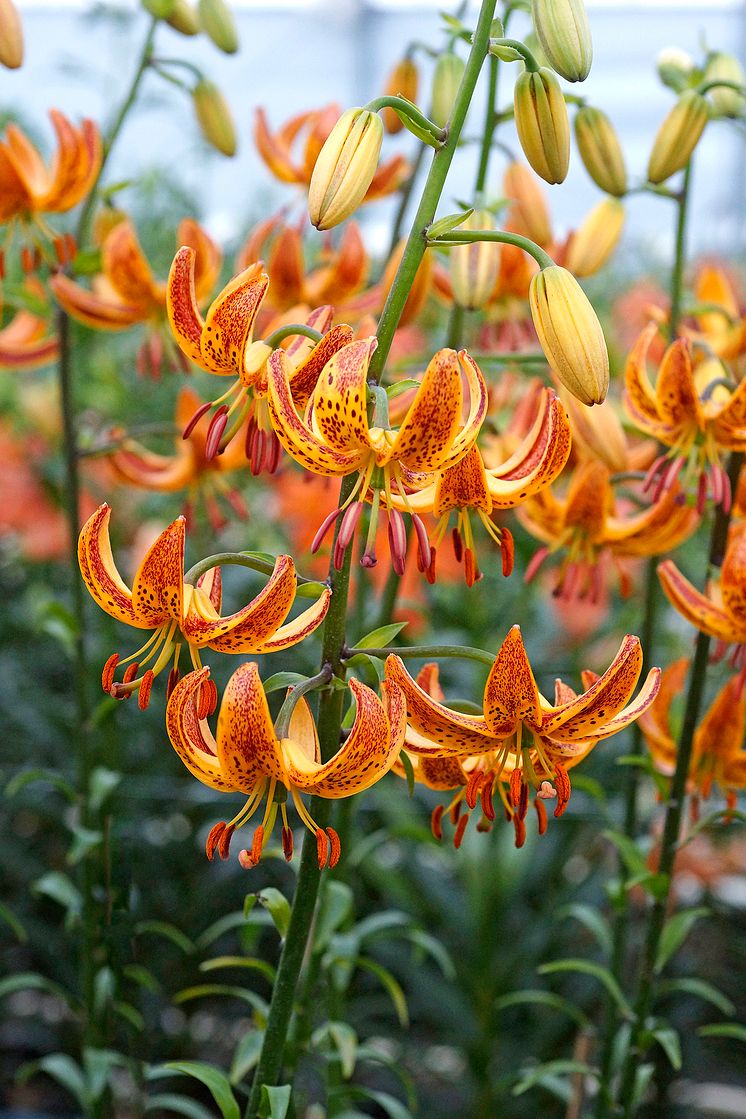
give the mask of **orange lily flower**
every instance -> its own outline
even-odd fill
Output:
[[[141,323],[148,324],[148,339],[138,353],[138,370],[158,377],[165,347],[171,366],[178,362],[185,372],[189,369],[166,326],[166,285],[155,278],[139,243],[133,225],[126,219],[115,224],[105,237],[102,247],[102,272],[93,279],[90,291],[60,272],[50,279],[50,286],[57,300],[68,314],[92,329],[120,331]],[[222,261],[221,251],[195,220],[185,219],[178,225],[177,243],[190,246],[195,260],[195,299],[203,304],[217,281]]]
[[[308,186],[320,151],[341,115],[341,108],[336,104],[331,104],[320,109],[301,113],[295,116],[274,132],[270,130],[264,109],[257,108],[255,119],[255,140],[259,154],[273,175],[281,181]],[[379,165],[363,201],[372,201],[396,191],[409,174],[409,166],[403,155],[397,155]]]
[[[699,796],[708,799],[714,782],[724,791],[729,809],[735,807],[737,789],[746,788],[746,751],[743,744],[746,731],[746,698],[743,676],[739,675],[730,678],[720,690],[697,727],[694,737],[688,777],[689,790],[693,795],[693,814],[696,819]],[[677,742],[671,727],[671,706],[677,696],[683,691],[689,671],[689,661],[682,657],[663,671],[659,693],[652,705],[640,718],[640,726],[657,769],[669,777],[676,768]]]
[[[272,832],[279,808],[282,820],[282,848],[289,862],[293,852],[293,834],[288,822],[286,796],[277,796],[278,787],[291,797],[301,821],[317,838],[319,867],[336,865],[340,852],[340,840],[333,828],[322,829],[311,817],[300,797],[301,792],[332,799],[345,798],[370,787],[389,771],[403,744],[406,716],[403,694],[394,684],[382,684],[382,701],[371,689],[354,679],[348,682],[358,710],[348,736],[336,754],[325,763],[320,760],[318,733],[307,701],[300,697],[283,729],[275,730],[256,663],[242,664],[228,681],[219,712],[215,738],[203,713],[201,695],[209,679],[209,667],[187,675],[174,689],[167,704],[166,723],[170,741],[188,769],[205,785],[223,792],[243,792],[249,799],[229,823],[221,822],[212,827],[206,842],[207,858],[227,858],[233,831],[247,823],[266,799],[263,821],[255,830],[251,849],[240,852],[239,859],[246,868],[256,865]]]
[[[406,751],[428,761],[459,759],[464,775],[472,767],[465,787],[460,790],[451,808],[465,799],[470,810],[480,797],[486,819],[494,819],[492,796],[497,787],[506,813],[515,825],[517,846],[523,845],[530,788],[534,789],[541,833],[547,820],[540,801],[556,797],[555,818],[565,811],[571,791],[566,768],[586,756],[599,740],[612,736],[633,723],[649,707],[659,689],[660,669],[652,669],[634,701],[629,703],[643,667],[639,638],[627,634],[610,666],[602,676],[584,672],[585,691],[579,695],[561,681],[556,681],[554,705],[540,694],[523,643],[520,627],[514,624],[505,639],[490,670],[484,691],[483,715],[469,715],[446,707],[409,675],[401,659],[393,653],[386,660],[385,678],[399,685],[405,695],[407,707]],[[456,841],[461,841],[469,814],[457,823]],[[479,757],[478,765],[465,760]],[[437,830],[439,814],[434,821]]]
[[[47,319],[33,311],[24,307],[17,311],[6,325],[0,331],[0,368],[15,369],[30,369],[51,363],[56,359],[58,352],[58,341],[55,335],[50,333]],[[44,299],[44,290],[37,279],[29,276],[25,282],[26,291],[36,300]]]
[[[79,534],[78,554],[81,573],[92,597],[107,614],[136,628],[155,630],[143,647],[122,662],[128,665],[121,683],[113,682],[120,655],[114,653],[107,661],[101,678],[104,691],[119,699],[138,691],[139,705],[146,708],[155,676],[172,662],[168,691],[178,677],[178,662],[183,642],[188,646],[193,667],[201,668],[199,649],[207,647],[226,653],[269,653],[295,645],[322,623],[329,605],[330,593],[326,588],[315,603],[290,623],[283,624],[296,595],[296,570],[291,556],[279,555],[267,584],[248,605],[228,616],[221,616],[222,585],[219,567],[213,568],[197,580],[196,586],[184,581],[185,517],[179,517],[160,534],[139,565],[130,590],[123,581],[113,559],[109,537],[110,507],[104,503],[88,520]],[[138,670],[152,661],[152,666],[138,677]],[[214,686],[210,690],[213,701],[218,696]]]
[[[695,316],[697,329],[686,331],[692,339],[702,342],[719,358],[728,362],[735,362],[746,351],[746,321],[742,315],[737,294],[732,283],[724,269],[713,266],[704,266],[699,271],[696,279],[694,293],[697,302],[704,306]]]
[[[682,484],[686,490],[697,476],[697,508],[703,512],[709,490],[715,503],[728,510],[731,503],[730,485],[721,461],[721,451],[746,451],[746,380],[731,391],[723,382],[721,367],[712,376],[712,366],[709,362],[697,368],[693,365],[690,342],[679,338],[665,352],[658,373],[655,390],[648,377],[646,365],[647,351],[658,329],[653,323],[641,335],[628,358],[625,374],[625,408],[632,422],[642,431],[671,448],[652,465],[645,483],[648,487],[657,481],[657,492],[671,487],[683,470]]]
[[[306,469],[325,476],[360,475],[345,504],[327,517],[316,536],[312,550],[316,549],[335,520],[343,514],[334,554],[334,566],[341,567],[366,501],[372,505],[366,548],[361,563],[368,568],[376,565],[375,536],[381,504],[387,512],[392,560],[395,571],[403,575],[406,552],[406,532],[402,515],[394,505],[394,493],[405,501],[408,488],[403,472],[418,474],[444,471],[460,461],[475,442],[487,409],[487,390],[481,372],[465,351],[441,350],[431,360],[413,400],[396,432],[389,427],[388,398],[384,390],[375,389],[375,407],[372,426],[368,420],[368,365],[378,343],[375,337],[349,343],[336,352],[321,372],[304,416],[300,415],[292,396],[291,370],[283,351],[274,351],[268,362],[268,406],[275,433],[287,452]],[[430,546],[423,523],[417,514],[409,510],[418,536],[420,562],[424,571],[430,564]],[[465,422],[462,418],[463,401],[462,371],[469,388],[469,413]]]
[[[514,452],[498,466],[487,469],[478,446],[474,445],[458,463],[439,473],[436,478],[418,492],[402,496],[392,494],[392,505],[399,510],[408,509],[419,514],[427,512],[439,519],[432,546],[427,578],[434,580],[436,553],[446,533],[452,512],[456,510],[457,524],[453,531],[454,552],[459,563],[463,557],[466,582],[469,586],[482,577],[477,565],[470,510],[474,510],[489,535],[501,549],[504,575],[509,575],[513,565],[513,540],[508,528],[499,528],[491,519],[494,512],[513,508],[551,483],[562,471],[570,454],[571,434],[567,416],[558,395],[552,389],[542,389],[537,415],[531,428]]]
[[[681,501],[682,494],[676,485],[665,491],[646,508],[631,513],[618,507],[608,470],[600,461],[580,462],[574,470],[563,498],[558,496],[549,488],[529,499],[515,511],[526,530],[545,544],[534,556],[525,574],[529,582],[549,556],[558,553],[562,555],[559,578],[553,593],[562,599],[587,598],[592,602],[597,601],[601,593],[601,559],[605,552],[613,559],[619,571],[623,596],[630,592],[628,577],[617,561],[624,558],[650,556],[675,548],[695,530],[699,521],[698,513]]]

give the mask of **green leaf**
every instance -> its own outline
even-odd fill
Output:
[[[296,597],[317,599],[325,589],[329,589],[326,583],[318,581],[311,581],[307,583],[299,584],[296,590]]]
[[[137,1008],[125,1001],[116,1000],[112,1002],[112,1007],[113,1011],[126,1021],[138,1032],[142,1032],[145,1027],[145,1022],[143,1016]]]
[[[122,774],[102,766],[97,766],[91,774],[89,788],[89,803],[91,810],[95,813],[99,812],[112,793],[122,781]]]
[[[244,1034],[237,1046],[234,1053],[229,1075],[230,1083],[237,1086],[244,1078],[256,1065],[259,1059],[264,1039],[264,1030],[258,1029],[253,1029]]]
[[[289,925],[291,910],[289,902],[279,890],[273,887],[266,887],[260,892],[256,894],[256,899],[269,913],[280,935],[284,940]]]
[[[341,1071],[343,1079],[350,1079],[354,1073],[358,1050],[358,1039],[355,1030],[345,1022],[337,1021],[329,1021],[315,1031],[311,1039],[312,1046],[319,1048],[326,1040],[330,1040],[339,1059]]]
[[[23,925],[16,915],[7,907],[0,902],[0,920],[4,921],[11,929],[19,942],[24,943],[28,941],[28,935]]]
[[[72,841],[66,856],[66,863],[70,866],[75,866],[80,862],[91,852],[100,846],[103,841],[103,832],[78,825],[72,828]]]
[[[639,849],[633,840],[623,834],[610,830],[606,830],[601,834],[615,846],[629,874],[649,874],[645,856]]]
[[[645,1096],[655,1071],[655,1065],[651,1063],[645,1063],[638,1066],[636,1070],[634,1087],[632,1095],[632,1105],[630,1114],[635,1114]]]
[[[271,676],[263,683],[263,687],[266,694],[278,690],[284,690],[295,686],[300,683],[305,681],[308,677],[299,673],[287,671],[278,672]]]
[[[145,1111],[170,1111],[184,1116],[188,1119],[214,1119],[213,1113],[202,1104],[188,1097],[173,1093],[162,1093],[150,1097],[145,1104]]]
[[[245,912],[241,911],[235,911],[225,915],[209,925],[196,939],[195,944],[196,948],[201,949],[206,948],[225,933],[235,928],[243,928],[246,924],[247,918],[256,901],[255,894],[247,895],[246,902],[250,902]]]
[[[65,924],[68,928],[79,919],[82,911],[82,896],[77,888],[68,876],[60,872],[50,871],[43,875],[32,884],[33,892],[48,897],[57,902],[65,908],[67,912]]]
[[[71,1001],[70,996],[60,985],[40,974],[32,972],[13,974],[0,981],[0,998],[7,996],[21,990],[40,990],[59,998],[69,1005]]]
[[[115,992],[116,984],[116,979],[112,968],[105,966],[97,971],[94,980],[94,1008],[100,1014],[111,1000]]]
[[[737,1007],[718,988],[706,981],[695,978],[684,977],[660,982],[659,989],[662,994],[669,993],[679,993],[690,994],[712,1004],[723,1013],[730,1016],[735,1013]]]
[[[357,1098],[368,1099],[374,1102],[392,1119],[412,1119],[412,1115],[408,1108],[395,1097],[388,1093],[354,1086],[346,1089],[346,1094]]]
[[[741,1041],[746,1043],[746,1026],[735,1023],[719,1023],[701,1027],[697,1030],[701,1037],[723,1037]]]
[[[291,1097],[291,1085],[269,1086],[263,1083],[261,1091],[261,1098],[259,1108],[260,1119],[286,1119]]]
[[[555,993],[538,989],[527,989],[508,993],[498,998],[495,1002],[495,1006],[498,1010],[507,1008],[515,1005],[532,1004],[544,1006],[564,1013],[582,1028],[588,1027],[589,1021],[585,1014],[570,1001]]]
[[[228,967],[251,969],[261,972],[270,983],[274,982],[276,973],[275,968],[266,961],[254,957],[232,956],[223,956],[204,961],[199,966],[200,971],[205,972]]]
[[[127,1065],[127,1058],[122,1054],[113,1050],[84,1047],[83,1052],[83,1065],[85,1072],[88,1098],[93,1101],[100,1099],[111,1080],[111,1071],[113,1067]]]
[[[708,916],[710,912],[709,908],[701,906],[677,913],[666,922],[659,941],[655,964],[655,973],[660,973],[673,955],[678,951],[694,925],[702,917]]]
[[[632,1010],[615,978],[608,969],[597,963],[581,959],[563,959],[545,964],[538,968],[539,974],[550,974],[560,972],[576,972],[593,976],[601,982],[618,1007],[623,1016],[629,1019],[633,1017]]]
[[[419,948],[436,962],[445,978],[451,980],[455,978],[456,970],[452,958],[442,943],[434,936],[417,927],[407,931],[406,935],[413,945]]]
[[[22,1066],[17,1075],[19,1082],[24,1083],[38,1072],[44,1072],[57,1082],[75,1098],[83,1110],[87,1111],[91,1101],[88,1092],[84,1076],[80,1067],[70,1056],[57,1052]]]
[[[150,970],[141,965],[135,964],[124,965],[123,971],[123,975],[136,983],[143,988],[153,993],[159,993],[162,989],[160,983]]]
[[[147,920],[136,923],[135,933],[139,935],[146,934],[156,935],[169,940],[179,948],[187,956],[195,951],[195,945],[182,931],[175,926],[167,922],[156,920]]]
[[[149,1070],[149,1076],[163,1075],[167,1071],[192,1077],[207,1087],[214,1099],[224,1119],[241,1119],[239,1107],[228,1079],[222,1071],[204,1062],[190,1061],[170,1062],[159,1068]]]
[[[669,1026],[660,1026],[651,1030],[652,1035],[664,1051],[672,1067],[677,1071],[681,1069],[682,1065],[682,1058],[680,1041],[678,1032],[673,1028]]]
[[[250,1004],[261,1018],[265,1019],[268,1012],[268,1005],[266,1001],[250,989],[234,985],[216,984],[202,984],[183,989],[173,996],[173,1003],[179,1004],[199,998],[220,996],[238,998]]]
[[[594,937],[605,955],[611,955],[612,947],[612,938],[608,923],[602,915],[595,909],[587,905],[574,903],[562,907],[557,913],[557,919],[562,919],[570,917],[580,922]]]
[[[7,784],[5,792],[8,797],[13,797],[28,785],[39,781],[49,783],[71,803],[75,803],[77,799],[77,793],[70,783],[58,774],[40,767],[21,771],[15,775]]]
[[[399,760],[405,772],[408,791],[408,795],[412,797],[414,793],[415,783],[415,777],[412,763],[406,751],[402,749],[399,755]]]
[[[407,625],[406,621],[382,626],[370,632],[356,642],[354,648],[364,649],[369,648],[385,648]]]
[[[390,971],[376,961],[368,957],[358,957],[356,961],[357,966],[369,971],[377,977],[391,998],[400,1024],[403,1028],[407,1028],[409,1023],[408,1009],[405,995],[399,983]]]
[[[78,628],[75,617],[71,610],[60,602],[51,599],[46,601],[38,603],[34,613],[34,621],[37,632],[42,633],[58,642],[65,654],[71,658],[74,654],[76,637]]]
[[[556,1059],[539,1065],[521,1074],[521,1078],[513,1087],[512,1094],[518,1096],[539,1084],[546,1078],[559,1075],[578,1074],[589,1077],[594,1077],[598,1074],[596,1070],[584,1062],[570,1059]]]
[[[394,383],[386,388],[386,393],[389,400],[392,400],[401,395],[413,389],[419,389],[420,383],[417,379],[405,378]]]
[[[446,215],[432,223],[427,231],[428,239],[444,236],[456,229],[466,221],[474,212],[474,207],[469,207],[462,211]]]
[[[345,883],[329,878],[325,878],[322,886],[321,897],[314,932],[314,951],[322,951],[326,949],[333,934],[351,915],[353,910],[353,893],[351,888]]]

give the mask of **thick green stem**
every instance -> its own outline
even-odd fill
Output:
[[[391,257],[399,242],[401,235],[401,231],[407,208],[427,150],[427,145],[420,143],[412,168],[411,174],[402,187],[400,191],[399,203],[395,214],[387,257]]]
[[[671,340],[675,340],[681,315],[686,249],[686,227],[691,183],[692,163],[691,158],[686,166],[681,191],[677,199],[677,220],[675,246],[675,254],[671,280],[671,300],[670,323],[669,327]]]
[[[480,195],[485,188],[494,132],[497,122],[495,101],[496,103],[499,71],[499,61],[495,56],[490,56],[489,63],[489,77],[486,106],[479,161],[475,183],[475,194]]]

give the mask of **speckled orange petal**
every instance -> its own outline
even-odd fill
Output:
[[[320,766],[320,747],[317,728],[309,705],[304,696],[294,706],[288,729],[288,737],[300,751],[303,757]],[[281,742],[281,749],[285,743]]]
[[[671,428],[682,431],[693,424],[703,431],[705,422],[694,379],[689,342],[685,339],[678,339],[669,346],[665,353],[659,369],[656,388],[659,415],[663,422]]]
[[[681,490],[676,486],[664,493],[659,500],[637,514],[627,517],[610,516],[605,519],[604,540],[621,547],[614,549],[617,554],[649,555],[672,550],[692,533],[699,522],[699,516],[694,508],[681,503]]]
[[[119,478],[142,488],[159,492],[176,492],[186,487],[193,479],[195,475],[194,456],[188,443],[182,443],[183,451],[175,456],[166,456],[152,452],[134,441],[127,441],[123,446],[108,456],[108,461]]]
[[[297,644],[310,634],[316,630],[323,621],[327,613],[331,598],[331,590],[325,589],[314,603],[292,620],[283,625],[270,637],[263,641],[256,650],[257,654],[265,654],[281,650]]]
[[[145,314],[142,305],[128,304],[105,299],[76,283],[63,273],[58,273],[50,278],[49,283],[56,300],[65,311],[72,317],[95,330],[123,330],[141,321]]]
[[[304,301],[305,273],[301,237],[297,229],[290,227],[284,227],[274,242],[268,263],[268,271],[271,278],[273,304],[278,307],[286,307]]]
[[[643,657],[639,639],[632,635],[626,635],[612,663],[603,675],[583,693],[548,716],[544,718],[541,729],[543,733],[562,741],[571,741],[590,736],[599,737],[606,736],[606,727],[622,710],[632,694],[640,675]]]
[[[264,109],[256,108],[255,117],[254,138],[259,154],[275,177],[283,182],[294,183],[304,182],[303,174],[290,157],[289,143],[313,113],[306,112],[298,115],[284,126],[282,143],[278,139],[278,135],[270,130]]]
[[[145,617],[150,611],[159,610],[181,623],[183,614],[184,580],[185,528],[186,522],[184,516],[180,516],[165,529],[151,546],[138,568],[133,580],[132,593],[133,608]]]
[[[287,783],[283,760],[257,666],[253,661],[241,665],[228,681],[219,710],[217,729],[217,755],[223,773],[233,785],[250,793],[264,778],[269,777]]]
[[[373,337],[350,343],[337,351],[326,364],[318,379],[312,398],[312,422],[315,433],[330,447],[339,452],[370,450],[371,438],[368,427],[366,394],[368,365],[377,345],[377,339]]]
[[[18,171],[7,142],[0,142],[0,222],[5,223],[18,214],[22,213],[30,208],[30,196]]]
[[[482,716],[473,716],[454,711],[439,703],[422,688],[409,674],[400,658],[391,653],[386,662],[386,679],[395,683],[402,689],[406,699],[408,725],[419,735],[431,740],[430,746],[436,746],[440,756],[448,756],[483,753],[495,748],[496,741]]]
[[[696,589],[680,572],[672,560],[666,560],[658,566],[657,570],[663,591],[676,610],[693,626],[715,638],[728,643],[746,643],[746,628],[741,626],[725,611]]]
[[[656,393],[650,382],[647,371],[647,355],[653,339],[657,333],[657,325],[651,322],[637,340],[628,357],[625,369],[625,381],[624,406],[630,418],[637,427],[669,445],[675,438],[675,432],[664,422],[659,409]]]
[[[193,775],[205,785],[224,792],[239,791],[241,786],[232,782],[224,772],[218,759],[216,744],[207,722],[198,718],[196,700],[201,685],[209,678],[210,670],[206,667],[200,670],[189,673],[179,681],[168,700],[166,711],[166,727],[169,738],[178,755]]]
[[[742,752],[746,725],[746,690],[738,675],[729,679],[716,695],[711,705],[700,722],[695,735],[695,753],[698,758],[709,759],[715,758],[724,759]]]
[[[7,125],[5,133],[5,148],[16,174],[22,183],[25,193],[31,200],[31,208],[36,208],[37,199],[42,197],[50,190],[51,184],[50,176],[38,151],[20,128],[12,123]]]
[[[57,136],[58,144],[50,172],[50,186],[46,192],[36,198],[36,208],[49,212],[64,212],[79,203],[93,185],[100,166],[103,154],[103,146],[100,133],[94,122],[88,119],[83,120],[80,128],[74,128],[69,120],[57,110],[53,109],[49,113]]]
[[[612,736],[631,725],[648,709],[654,701],[658,693],[660,684],[661,670],[657,667],[650,670],[635,699],[604,724],[598,732],[594,731],[592,736],[600,740],[605,739]],[[558,733],[560,740],[565,736],[567,728],[563,726]],[[570,740],[575,740],[573,735]]]
[[[200,345],[204,321],[199,310],[195,286],[196,256],[195,250],[188,246],[182,246],[177,252],[172,263],[167,283],[166,304],[171,329],[177,343],[184,354],[194,363],[201,366],[203,362]]]
[[[207,597],[216,613],[220,613],[222,602],[222,575],[220,567],[215,567],[206,572],[198,578],[196,585]]]
[[[195,291],[197,300],[200,304],[207,300],[218,280],[222,264],[222,251],[196,220],[188,218],[180,221],[177,232],[177,244],[194,249],[195,255]]]
[[[338,324],[330,328],[302,362],[295,367],[290,380],[291,393],[297,408],[302,411],[305,407],[316,386],[320,375],[327,362],[342,348],[352,342],[353,331],[348,325]],[[290,346],[287,351],[289,360],[293,360],[294,355],[290,355]],[[308,325],[316,325],[312,321]]]
[[[225,375],[236,375],[242,373],[245,352],[251,340],[255,320],[267,290],[269,282],[268,276],[253,266],[233,278],[221,292],[211,305],[206,315],[200,343],[201,365],[210,372]]]
[[[719,444],[726,447],[730,446],[728,439],[743,439],[746,435],[746,381],[742,380],[732,394],[729,401],[722,409],[711,424],[712,429]]]
[[[431,789],[445,791],[464,785],[468,782],[461,763],[458,758],[432,758],[423,756],[417,758],[418,764],[415,770],[416,779]]]
[[[475,444],[459,462],[442,473],[437,481],[432,502],[432,512],[437,518],[454,508],[477,508],[489,515],[492,511],[493,506],[488,487],[484,464],[479,450]]]
[[[478,366],[464,349],[458,352],[459,365],[466,379],[469,403],[469,410],[465,421],[458,425],[456,434],[439,467],[442,471],[455,464],[476,441],[487,413],[489,401],[486,382]]]
[[[437,352],[428,364],[415,397],[409,408],[393,443],[384,454],[378,455],[379,465],[393,459],[402,462],[409,470],[426,472],[439,469],[452,445],[460,424],[463,402],[463,393],[460,368],[456,351],[446,348]]]
[[[589,539],[594,542],[600,540],[602,535],[606,516],[610,512],[613,499],[608,470],[600,461],[579,463],[574,472],[565,503],[565,525],[578,529]]]
[[[494,508],[511,508],[542,489],[557,478],[566,465],[571,449],[571,431],[568,416],[561,401],[553,390],[546,389],[542,397],[542,405],[536,421],[532,429],[508,461],[499,468],[488,470],[486,478],[487,486]]]
[[[217,651],[235,653],[257,653],[266,640],[278,630],[288,613],[295,598],[296,586],[295,566],[290,556],[281,554],[277,559],[271,576],[260,592],[242,609],[226,617],[209,617],[202,609],[202,604],[195,599],[189,604],[182,626],[182,630],[189,643],[198,647],[209,646]]]
[[[720,586],[724,608],[739,629],[746,631],[746,523],[740,521],[731,531],[721,572]]]
[[[539,691],[523,643],[520,626],[514,625],[506,637],[490,670],[484,691],[484,717],[489,728],[496,735],[505,734],[507,727],[514,726],[517,721],[527,720],[534,723],[541,723],[541,709]]]
[[[106,237],[102,250],[102,264],[104,273],[123,304],[146,308],[157,307],[164,300],[165,294],[163,287],[156,282],[149,264],[143,252],[131,223],[125,220],[117,224]]]

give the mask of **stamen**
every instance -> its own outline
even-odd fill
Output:
[[[318,864],[320,869],[324,869],[326,865],[328,855],[329,841],[327,836],[321,828],[318,828],[316,832],[317,850]]]
[[[475,770],[470,776],[466,785],[465,798],[470,810],[475,808],[480,786],[482,782],[484,775],[481,770]]]
[[[511,773],[509,783],[510,803],[515,809],[520,802],[521,796],[521,791],[523,782],[521,769],[517,768]]]
[[[528,585],[534,578],[550,553],[550,549],[545,546],[538,549],[527,566],[524,576],[524,582]]]
[[[264,829],[263,825],[259,825],[255,830],[251,849],[248,855],[250,866],[256,866],[260,860],[263,847],[264,837]]]
[[[231,840],[235,829],[234,825],[229,824],[224,827],[223,833],[218,838],[218,853],[221,860],[228,860]]]
[[[213,406],[213,401],[208,401],[200,406],[195,412],[184,428],[182,434],[182,439],[187,440],[190,436],[201,419]]]
[[[283,854],[287,862],[292,861],[294,847],[293,842],[293,833],[291,828],[285,825],[282,828],[281,838]]]
[[[107,694],[110,694],[114,679],[115,670],[119,660],[119,654],[114,652],[107,660],[102,671],[102,676],[101,678],[103,691]]]
[[[435,839],[441,841],[443,837],[442,824],[442,818],[446,807],[442,804],[438,804],[433,810],[431,816],[431,830]]]
[[[510,576],[514,568],[514,540],[511,532],[504,527],[501,531],[500,546],[502,561],[502,573],[504,577]]]
[[[337,508],[325,517],[321,525],[317,531],[311,544],[311,552],[315,553],[321,545],[331,526],[342,512],[342,508]]]
[[[173,666],[169,673],[166,690],[166,699],[169,699],[180,678],[180,670],[175,666]]]
[[[641,488],[644,494],[651,488],[661,469],[664,465],[668,456],[664,453],[654,461],[643,480]]]
[[[708,480],[704,470],[699,476],[697,488],[697,492],[696,507],[697,511],[700,516],[704,513],[707,499]]]
[[[432,550],[425,525],[421,518],[416,514],[412,516],[412,522],[414,526],[417,537],[418,547],[418,562],[421,571],[426,571],[430,563]]]
[[[362,502],[355,502],[346,509],[342,517],[334,548],[334,568],[340,571],[344,564],[345,553],[352,540],[362,513],[363,507]]]
[[[548,820],[546,809],[542,800],[537,797],[534,802],[538,820],[538,832],[540,836],[545,834],[547,828]]]
[[[485,778],[481,791],[481,803],[483,814],[489,821],[493,821],[496,815],[492,799],[493,785],[492,775],[488,774]]]
[[[469,821],[469,813],[465,813],[459,820],[455,831],[453,840],[454,848],[459,849],[462,843],[464,834]]]
[[[467,547],[464,551],[464,571],[466,584],[470,588],[482,577],[476,564],[474,553],[472,549]]]
[[[557,793],[557,804],[554,813],[554,817],[557,818],[561,816],[565,810],[570,799],[571,789],[570,781],[564,766],[559,763],[555,764],[554,783]]]
[[[215,824],[210,830],[206,838],[205,849],[206,855],[209,861],[213,861],[215,851],[223,833],[226,829],[226,822],[220,821]]]
[[[513,821],[515,829],[515,846],[518,850],[524,845],[526,837],[526,828],[524,820],[516,814],[513,818]]]
[[[229,407],[224,404],[219,407],[214,414],[210,422],[207,435],[205,447],[205,457],[209,463],[216,455],[218,451],[220,442],[228,421]]]
[[[138,662],[132,662],[127,668],[124,673],[122,683],[126,685],[132,682],[137,675],[139,667]]]
[[[436,582],[436,548],[431,545],[430,554],[430,561],[428,566],[425,571],[425,576],[429,584],[432,585]]]
[[[463,557],[463,544],[460,532],[457,527],[452,530],[452,542],[454,554],[456,561],[460,563]]]
[[[143,676],[138,693],[138,705],[141,710],[145,710],[148,706],[154,678],[154,673],[152,669],[148,669]]]
[[[265,460],[265,471],[271,475],[277,472],[280,460],[282,448],[280,443],[275,434],[271,433],[268,437],[268,449]]]
[[[341,843],[337,832],[331,827],[327,827],[326,832],[330,841],[330,852],[328,865],[330,869],[337,865],[341,852]]]

